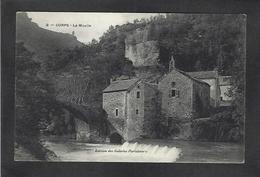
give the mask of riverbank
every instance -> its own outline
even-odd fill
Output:
[[[172,140],[150,139],[143,139],[141,140],[137,140],[137,145],[143,145],[146,147],[157,149],[154,147],[159,147],[160,152],[167,152],[172,148],[179,149],[181,152],[174,162],[181,163],[243,163],[244,159],[244,145],[235,143],[211,142],[202,142],[188,141]],[[99,162],[120,162],[124,161],[137,162],[149,162],[148,158],[144,156],[135,156],[132,154],[127,155],[122,153],[113,153],[99,152],[93,153],[96,149],[105,150],[113,149],[117,149],[122,147],[122,145],[102,144],[97,144],[85,143],[73,141],[45,141],[45,147],[54,152],[59,157],[61,161],[71,161],[92,162],[90,161]],[[155,156],[150,162],[168,162],[163,160],[163,154],[161,153],[160,158]],[[134,142],[129,143],[134,145]],[[158,161],[152,161],[156,159]],[[172,154],[176,154],[177,152]]]

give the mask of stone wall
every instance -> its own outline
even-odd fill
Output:
[[[210,105],[214,107],[215,107],[219,105],[220,89],[219,91],[218,80],[215,78],[211,78],[213,79],[200,79],[200,80],[209,84],[210,86]]]
[[[191,118],[193,110],[192,109],[192,80],[186,76],[179,72],[173,69],[170,73],[165,76],[164,77],[159,83],[158,88],[160,92],[161,96],[161,113],[167,117],[176,118],[186,119],[187,118]],[[170,94],[171,94],[171,90],[176,90],[176,96],[171,98]],[[172,87],[171,83],[175,81],[175,85],[176,86]]]
[[[177,139],[186,140],[191,140],[192,138],[192,122],[191,121],[187,122],[180,123],[179,127],[181,128],[179,129],[180,131],[177,137],[179,138]]]
[[[144,84],[141,82],[140,81],[127,95],[127,129],[126,133],[125,140],[129,141],[130,140],[134,140],[132,139],[138,138],[143,134],[143,130],[144,112]],[[137,98],[137,92],[140,92],[140,98]],[[136,110],[138,110],[138,114],[136,114]]]
[[[76,139],[76,140],[81,141],[89,141],[90,139],[91,134],[90,132],[90,128],[89,124],[86,123],[86,122],[76,118],[74,119],[75,123]]]
[[[220,88],[220,97],[223,99],[220,101],[231,101],[232,99],[232,97],[230,97],[227,95],[229,91],[232,87],[231,85],[221,85]]]
[[[159,114],[159,105],[158,90],[151,85],[149,84],[145,84],[144,87],[144,93],[145,97],[144,102],[144,116],[143,131],[144,129],[143,135],[150,138],[154,137],[155,133],[155,124],[157,123]]]
[[[194,111],[193,118],[200,118],[207,117],[209,116],[210,102],[210,86],[206,84],[201,83],[194,81],[193,82],[193,107]]]
[[[165,71],[165,69],[163,67],[159,66],[147,66],[143,67],[138,67],[134,69],[134,70],[136,77],[140,78],[141,79],[146,82],[151,83],[157,83],[157,82],[159,79],[160,78],[164,75]]]
[[[103,109],[106,111],[108,120],[116,130],[121,136],[124,136],[125,132],[126,114],[126,102],[127,92],[125,91],[117,91],[119,92],[115,92],[103,93]],[[118,109],[118,116],[116,116],[116,109]]]
[[[103,109],[107,112],[109,121],[119,134],[127,141],[142,137],[151,137],[152,130],[154,121],[156,117],[157,109],[157,100],[156,95],[157,91],[155,89],[140,81],[129,90],[131,91],[121,91],[115,92],[103,93]],[[115,110],[117,107],[118,111],[118,116],[115,115]],[[139,92],[139,98],[137,98],[137,92]]]
[[[88,124],[88,123],[77,118],[74,118],[75,126],[76,135],[76,139],[77,141],[92,142],[104,142],[105,140],[105,136],[100,134],[100,128],[102,127],[97,127],[91,124]]]

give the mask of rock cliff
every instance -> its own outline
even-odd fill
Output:
[[[150,28],[148,25],[146,28],[142,29],[138,29],[134,31],[126,37],[125,42],[125,57],[132,61],[134,66],[136,67],[143,66],[151,66],[158,65],[159,54],[159,50],[158,41],[154,40],[151,40]]]

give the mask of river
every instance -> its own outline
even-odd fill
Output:
[[[179,163],[243,163],[244,159],[244,145],[234,143],[212,142],[204,142],[186,141],[174,140],[144,139],[134,142],[122,144],[124,145],[102,144],[81,143],[74,141],[46,141],[45,146],[57,154],[61,161],[70,161],[93,162],[148,162],[155,163],[163,162],[170,163],[174,162]]]

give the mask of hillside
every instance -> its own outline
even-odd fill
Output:
[[[24,42],[24,46],[29,50],[34,53],[35,53],[35,57],[39,59],[40,61],[57,50],[66,49],[71,49],[75,47],[80,47],[84,45],[76,39],[76,37],[70,34],[62,33],[55,32],[41,28],[35,23],[31,21],[27,14],[23,12],[24,13],[17,13],[16,18],[16,41],[19,42]]]

